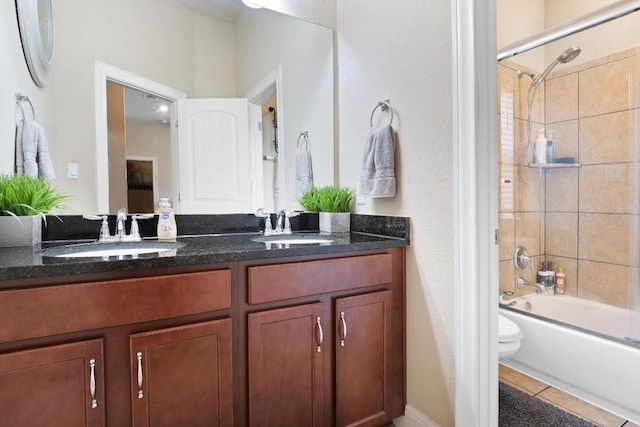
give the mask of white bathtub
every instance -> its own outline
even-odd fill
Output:
[[[596,332],[586,333],[575,328],[510,310],[501,308],[499,313],[512,320],[521,328],[523,335],[520,349],[516,355],[501,363],[556,387],[636,423],[640,423],[640,345],[623,343],[625,337],[639,338],[640,316],[630,311],[569,296],[553,296],[531,295],[520,299],[514,307],[524,311],[526,302],[532,304],[530,313]],[[597,334],[619,337],[622,342],[602,337]]]

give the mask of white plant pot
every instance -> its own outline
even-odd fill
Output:
[[[321,232],[339,233],[340,232],[350,232],[350,212],[337,213],[323,212],[319,212],[319,228]]]
[[[0,216],[0,247],[34,246],[41,243],[42,225],[42,218],[39,216],[22,216],[18,217],[8,216]]]

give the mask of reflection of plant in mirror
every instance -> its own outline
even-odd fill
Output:
[[[303,193],[299,202],[305,210],[313,212],[349,212],[351,202],[354,197],[354,193],[352,189],[332,186],[324,186],[326,187],[313,188]]]
[[[46,220],[45,215],[50,212],[57,209],[63,208],[65,202],[69,197],[52,186],[43,179],[22,175],[0,175],[0,216],[39,216]]]

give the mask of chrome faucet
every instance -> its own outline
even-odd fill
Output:
[[[254,214],[256,217],[265,218],[265,225],[264,236],[276,235],[285,234],[292,234],[292,231],[290,222],[290,218],[297,216],[301,213],[299,212],[293,212],[287,211],[283,209],[279,211],[276,215],[276,228],[273,230],[271,220],[271,215],[263,210],[265,209],[259,208]]]
[[[122,208],[117,211],[116,222],[116,230],[115,234],[116,240],[121,241],[128,236],[126,234],[125,224],[127,217],[127,209]]]
[[[519,278],[518,278],[516,283],[518,288],[522,288],[526,286],[528,286],[536,288],[536,292],[539,294],[545,294],[545,295],[549,293],[547,289],[544,284],[535,282],[530,282],[525,280],[521,277]]]
[[[129,235],[126,234],[126,229],[125,224],[127,217],[127,210],[123,208],[118,210],[116,217],[116,227],[113,237],[110,233],[107,215],[83,215],[83,219],[94,220],[102,220],[98,241],[102,243],[113,242],[136,242],[142,240],[139,230],[137,220],[154,218],[154,214],[131,215],[132,221]]]

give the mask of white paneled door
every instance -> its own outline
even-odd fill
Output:
[[[180,99],[178,103],[178,139],[180,211],[194,214],[251,212],[255,210],[255,185],[253,180],[256,154],[252,148],[251,136],[249,130],[249,105],[246,99]]]

